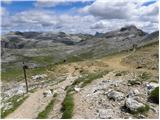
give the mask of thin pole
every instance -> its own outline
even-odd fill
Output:
[[[23,64],[23,69],[25,81],[26,87],[26,93],[28,93],[28,85],[26,72],[26,66],[24,65],[24,61]]]

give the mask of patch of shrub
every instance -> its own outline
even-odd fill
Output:
[[[72,117],[74,105],[73,95],[72,97],[71,93],[70,95],[68,91],[66,95],[66,96],[62,104],[61,112],[62,111],[63,112],[62,119],[71,119]]]
[[[148,80],[150,78],[150,74],[146,72],[143,72],[142,74],[138,76],[140,80],[145,81],[143,80]]]
[[[159,104],[159,87],[156,87],[151,93],[149,97],[149,101],[150,100],[155,103]]]
[[[135,114],[141,113],[142,114],[147,112],[147,110],[148,112],[150,108],[148,104],[144,104],[146,105],[143,107],[138,108],[137,111],[133,112],[130,113]]]

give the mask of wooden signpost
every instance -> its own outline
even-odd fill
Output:
[[[23,64],[23,69],[25,81],[26,87],[26,93],[28,93],[28,84],[26,72],[26,69],[28,69],[28,66],[24,64],[24,61]]]

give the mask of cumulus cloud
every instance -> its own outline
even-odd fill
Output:
[[[113,27],[117,24],[117,21],[121,27],[122,23],[123,25],[134,24],[139,27],[145,30],[146,31],[150,32],[158,29],[158,1],[151,4],[145,5],[144,5],[145,3],[151,1],[149,0],[145,0],[147,1],[141,0],[143,1],[133,0],[112,0],[112,2],[110,1],[100,0],[96,0],[93,4],[86,6],[85,7],[78,10],[79,13],[82,14],[86,15],[89,14],[93,15],[95,17],[99,18],[100,21],[99,21],[92,26],[91,28],[97,29],[96,28],[100,29],[100,28],[104,29],[106,26],[110,26],[111,23]]]
[[[23,31],[56,31],[54,32],[62,31],[70,33],[76,33],[80,32],[85,33],[90,33],[90,25],[96,22],[96,20],[93,16],[89,15],[85,16],[74,15],[62,14],[57,14],[53,12],[42,10],[29,10],[31,11],[26,11],[18,13],[16,15],[6,17],[8,18],[7,20],[4,17],[2,20],[2,25],[3,29],[7,31],[11,30],[15,30],[15,29]],[[10,21],[6,21],[8,20]]]
[[[56,13],[50,10],[41,9],[37,9],[37,8],[21,12],[15,13],[17,14],[8,15],[6,14],[7,12],[5,8],[2,8],[1,13],[3,13],[2,22],[2,27],[3,31],[52,31],[57,32],[61,31],[69,33],[90,33],[94,34],[96,32],[105,32],[118,29],[119,28],[124,26],[133,24],[147,32],[152,32],[156,30],[158,30],[158,2],[153,3],[148,5],[144,5],[145,1],[143,0],[140,3],[139,0],[112,0],[112,2],[107,0],[103,1],[104,0],[97,0],[92,3],[92,4],[85,6],[85,7],[78,10],[74,14],[70,13]],[[65,3],[66,0],[55,0],[49,1],[51,0],[39,0],[40,3],[46,6],[48,5],[55,6],[61,3]],[[37,1],[36,5],[39,2]],[[76,8],[73,10],[76,11]],[[87,1],[89,0],[85,0],[83,1]]]

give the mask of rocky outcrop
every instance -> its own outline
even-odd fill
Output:
[[[109,90],[109,92],[107,94],[108,98],[111,99],[116,100],[114,101],[119,101],[124,99],[125,97],[123,93],[121,92],[120,92],[113,90]]]

